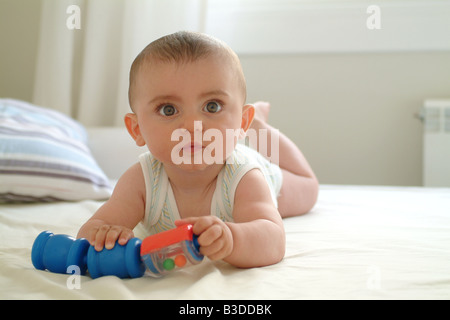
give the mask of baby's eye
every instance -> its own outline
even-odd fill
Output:
[[[172,105],[169,104],[165,105],[164,105],[159,108],[159,113],[164,116],[171,116],[177,113],[177,112],[176,108]]]
[[[208,102],[204,108],[205,111],[209,113],[215,113],[219,112],[222,108],[222,107],[218,102],[212,101],[210,102]]]

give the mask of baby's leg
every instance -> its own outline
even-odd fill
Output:
[[[267,122],[270,106],[268,102],[255,102],[255,116],[251,126],[257,133],[261,129],[267,130],[267,146],[260,146],[259,139],[257,145],[251,145],[256,148],[263,156],[272,155],[271,144],[273,134],[278,136],[278,151],[279,167],[281,168],[283,176],[283,184],[278,199],[278,209],[282,217],[286,217],[300,215],[306,213],[313,207],[316,202],[318,194],[318,182],[310,166],[302,153],[296,145],[286,136],[274,128],[270,126]],[[266,151],[261,149],[265,147]]]

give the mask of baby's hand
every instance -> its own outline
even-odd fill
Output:
[[[125,245],[130,239],[134,237],[133,231],[130,229],[122,226],[112,225],[101,225],[103,226],[93,227],[90,231],[88,240],[91,245],[94,246],[96,251],[101,251],[104,247],[109,250],[113,248],[117,240],[120,245]]]
[[[203,216],[201,217],[193,217],[175,221],[176,226],[187,224],[192,224],[194,234],[198,235],[198,242],[200,245],[200,252],[212,260],[220,260],[225,258],[230,255],[233,249],[233,238],[231,230],[223,221],[216,217],[212,216]]]

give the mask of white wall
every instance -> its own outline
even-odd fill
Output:
[[[274,0],[209,0],[205,28],[206,32],[221,38],[240,54],[279,54],[355,52],[430,51],[450,51],[450,43],[448,37],[450,30],[450,0]]]
[[[241,57],[248,84],[248,101],[263,99],[272,102],[271,122],[293,139],[306,155],[322,183],[398,185],[422,185],[422,139],[423,125],[414,115],[419,113],[424,99],[431,97],[450,97],[450,53],[384,53],[366,54],[314,54],[275,56],[245,56]]]

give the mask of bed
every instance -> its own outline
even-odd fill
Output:
[[[213,262],[205,259],[201,264],[180,270],[158,279],[147,276],[135,279],[121,279],[111,276],[92,279],[88,276],[80,276],[78,286],[71,285],[74,276],[37,270],[33,267],[30,257],[34,239],[42,230],[50,230],[56,234],[76,235],[79,228],[95,211],[103,203],[104,199],[83,199],[67,201],[53,201],[41,203],[21,202],[0,204],[0,299],[189,299],[196,300],[219,299],[283,300],[302,299],[450,299],[450,189],[442,188],[332,185],[321,185],[318,202],[310,212],[302,216],[285,219],[287,248],[285,258],[278,264],[261,268],[239,269],[222,262]],[[123,128],[92,128],[87,130],[88,145],[99,166],[113,182],[142,150],[135,147]],[[139,225],[135,231],[137,237],[144,237],[143,229]]]

